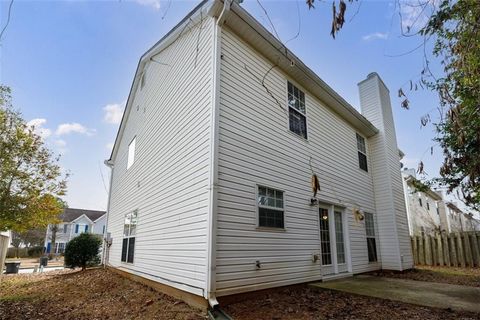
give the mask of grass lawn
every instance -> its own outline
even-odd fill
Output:
[[[80,320],[87,319],[184,319],[192,320],[197,319],[205,319],[201,311],[193,308],[182,302],[157,292],[141,284],[137,283],[104,269],[92,269],[85,271],[53,271],[41,274],[31,274],[5,275],[0,278],[0,319],[13,319],[17,320],[28,319],[76,319]]]
[[[388,272],[384,271],[372,273],[379,276],[382,276],[407,279],[434,282],[454,284],[467,286],[480,287],[480,268],[463,268],[451,267],[429,266],[416,266],[415,269],[400,273],[396,272]]]

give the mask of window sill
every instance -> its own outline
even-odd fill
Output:
[[[309,142],[308,138],[304,138],[304,137],[297,134],[288,129],[287,128],[287,133],[299,139],[301,140],[299,141],[303,141],[303,142],[308,144]]]
[[[286,232],[286,229],[284,228],[267,227],[258,227],[257,225],[256,229],[257,231],[270,232]]]

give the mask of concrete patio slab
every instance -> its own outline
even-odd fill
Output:
[[[442,308],[450,308],[454,310],[475,312],[480,313],[480,288],[448,284],[401,279],[361,275],[359,276],[326,282],[313,283],[309,285],[313,288],[318,288],[341,291],[345,292],[391,300],[431,307]]]

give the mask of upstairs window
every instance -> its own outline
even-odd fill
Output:
[[[128,146],[128,151],[127,166],[127,170],[133,165],[135,158],[135,150],[136,138],[135,136]]]
[[[68,226],[67,224],[64,224],[63,227],[63,233],[65,233],[66,235]]]
[[[135,237],[136,233],[137,219],[138,215],[136,209],[134,212],[130,213],[125,216],[124,225],[124,230],[122,246],[121,259],[122,262],[133,263],[134,259]]]
[[[426,203],[426,207],[428,211],[430,210],[430,206],[428,200]]]
[[[259,227],[280,228],[284,228],[284,192],[282,191],[262,186],[258,186],[257,204],[258,208]]]
[[[295,86],[292,83],[288,82],[288,97],[289,119],[289,130],[306,139],[307,139],[306,111],[305,102],[305,96],[304,92],[299,89]]]
[[[358,154],[359,168],[367,172],[368,172],[367,154],[366,149],[365,138],[360,135],[358,133],[356,134],[357,146]]]
[[[422,207],[423,206],[422,201],[423,200],[419,197],[418,201],[419,199],[419,206]]]

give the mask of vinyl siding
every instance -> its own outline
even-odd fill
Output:
[[[400,170],[399,155],[388,89],[386,87],[376,73],[359,84],[361,105],[363,114],[379,129],[379,133],[369,139],[373,156],[372,160],[373,168],[372,174],[374,182],[374,190],[377,213],[377,221],[379,228],[380,245],[382,257],[382,267],[386,269],[401,270],[411,268],[413,264],[411,252],[407,217]]]
[[[312,262],[312,254],[320,254],[318,208],[308,205],[312,196],[310,184],[311,174],[309,161],[318,176],[322,190],[317,197],[326,202],[337,203],[345,207],[345,215],[348,219],[348,225],[353,272],[357,273],[381,268],[379,263],[368,264],[364,222],[355,222],[352,215],[352,207],[357,206],[366,211],[375,213],[371,174],[360,170],[358,164],[355,129],[321,102],[306,92],[308,141],[289,131],[287,105],[287,76],[275,67],[265,79],[265,84],[279,102],[280,107],[261,85],[260,80],[272,65],[230,30],[224,27],[222,34],[222,51],[221,70],[218,205],[217,229],[216,290],[218,296],[321,279],[322,269],[319,262]],[[274,232],[257,229],[256,188],[257,184],[285,191],[285,231]],[[263,265],[258,271],[255,266],[256,259]]]
[[[145,87],[138,89],[132,96],[133,101],[131,110],[126,119],[126,125],[119,142],[117,155],[114,162],[108,229],[114,239],[108,257],[111,265],[153,280],[202,296],[206,287],[208,193],[210,136],[210,122],[212,106],[212,69],[213,19],[205,18],[202,24],[189,25],[173,43],[153,58],[160,63],[150,62],[146,68]],[[133,265],[120,262],[123,235],[124,215],[138,209],[138,222]],[[135,163],[127,170],[128,143],[136,136]]]

